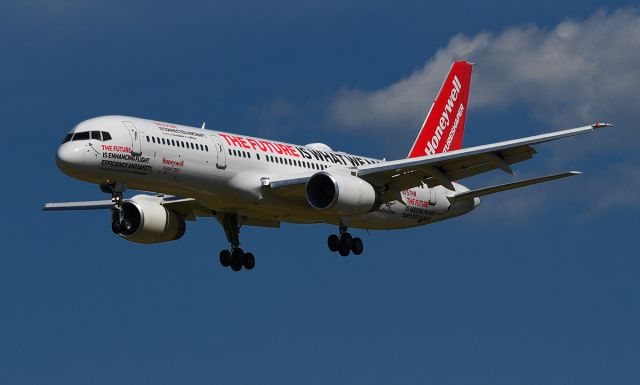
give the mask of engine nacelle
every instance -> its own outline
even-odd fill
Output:
[[[366,213],[372,211],[378,207],[381,201],[380,196],[372,185],[360,178],[352,175],[346,172],[342,173],[338,171],[327,170],[319,172],[310,177],[306,184],[305,189],[307,201],[315,209],[329,213],[339,215],[353,215]]]
[[[124,219],[118,235],[129,241],[140,243],[160,243],[179,239],[184,235],[186,228],[185,220],[173,212],[167,209],[161,204],[162,198],[145,195],[137,195],[130,199],[122,202]]]

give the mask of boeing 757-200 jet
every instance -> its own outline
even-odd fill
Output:
[[[465,214],[477,207],[481,196],[580,174],[572,171],[472,190],[458,183],[462,179],[497,169],[514,174],[510,165],[530,159],[536,154],[533,145],[588,132],[610,125],[601,123],[545,134],[462,149],[462,143],[472,69],[472,63],[458,61],[453,64],[406,158],[387,161],[335,151],[323,143],[297,145],[242,135],[125,116],[103,116],[81,122],[67,134],[57,152],[57,166],[66,174],[74,178],[99,185],[102,191],[111,194],[110,200],[45,204],[44,210],[81,210],[106,209],[112,212],[112,231],[126,240],[142,243],[156,243],[177,240],[185,233],[186,221],[193,221],[200,217],[215,217],[221,224],[231,248],[220,251],[220,263],[236,271],[255,268],[255,255],[240,249],[240,230],[242,226],[279,227],[281,222],[302,224],[325,223],[336,225],[339,233],[328,236],[328,248],[344,256],[363,253],[363,240],[350,235],[348,228],[373,229],[399,229],[429,224]],[[126,189],[156,192],[124,199]]]

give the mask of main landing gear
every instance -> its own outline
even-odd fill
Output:
[[[360,255],[363,251],[363,243],[361,239],[357,237],[356,238],[352,237],[350,233],[347,232],[347,226],[340,226],[340,235],[333,234],[329,236],[327,241],[329,249],[333,252],[338,251],[342,257],[346,257],[352,252],[356,255]]]
[[[253,254],[249,252],[245,253],[240,247],[239,236],[241,226],[238,225],[238,216],[235,214],[224,214],[220,221],[223,227],[226,236],[231,245],[231,250],[221,250],[219,256],[221,265],[224,267],[230,267],[234,271],[240,271],[243,267],[248,270],[255,268],[255,258]]]

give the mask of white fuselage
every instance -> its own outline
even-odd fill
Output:
[[[430,188],[425,185],[401,192],[403,203],[397,200],[383,204],[369,213],[341,218],[310,207],[304,194],[282,191],[276,193],[268,187],[268,181],[286,178],[304,178],[328,168],[354,168],[358,166],[383,162],[379,160],[333,151],[323,144],[297,145],[246,136],[124,116],[105,116],[81,122],[71,133],[90,132],[109,133],[63,143],[58,150],[57,163],[61,170],[74,178],[102,185],[118,182],[126,184],[129,188],[194,198],[213,212],[228,212],[251,218],[282,222],[303,223],[338,223],[347,220],[350,227],[369,229],[391,229],[418,226],[464,214],[470,211],[478,204],[478,200],[455,206],[450,205],[447,195],[448,190],[441,186]],[[454,184],[456,192],[468,190],[462,185]]]

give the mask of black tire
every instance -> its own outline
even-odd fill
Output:
[[[350,248],[348,247],[346,243],[341,241],[340,244],[340,246],[338,250],[341,256],[345,257],[349,255],[350,253]]]
[[[244,254],[244,259],[243,264],[244,268],[248,270],[252,270],[255,266],[255,258],[253,254],[249,252]]]
[[[333,234],[328,237],[328,240],[327,242],[329,250],[333,252],[339,251],[338,250],[340,246],[340,239],[337,235]]]
[[[240,271],[242,268],[243,263],[244,259],[244,254],[243,250],[239,248],[235,248],[232,252],[231,263],[230,265],[233,271]]]
[[[363,250],[363,243],[361,239],[357,237],[352,239],[351,251],[356,255],[358,255],[362,254]]]
[[[120,224],[119,224],[117,220],[113,220],[112,223],[112,229],[113,233],[119,235],[121,230]]]
[[[224,267],[227,267],[231,265],[232,256],[230,251],[225,249],[226,250],[222,250],[219,255],[221,265]]]
[[[348,249],[351,249],[352,245],[352,241],[353,239],[350,233],[349,233],[346,232],[341,235],[340,240],[341,244],[345,244]]]

